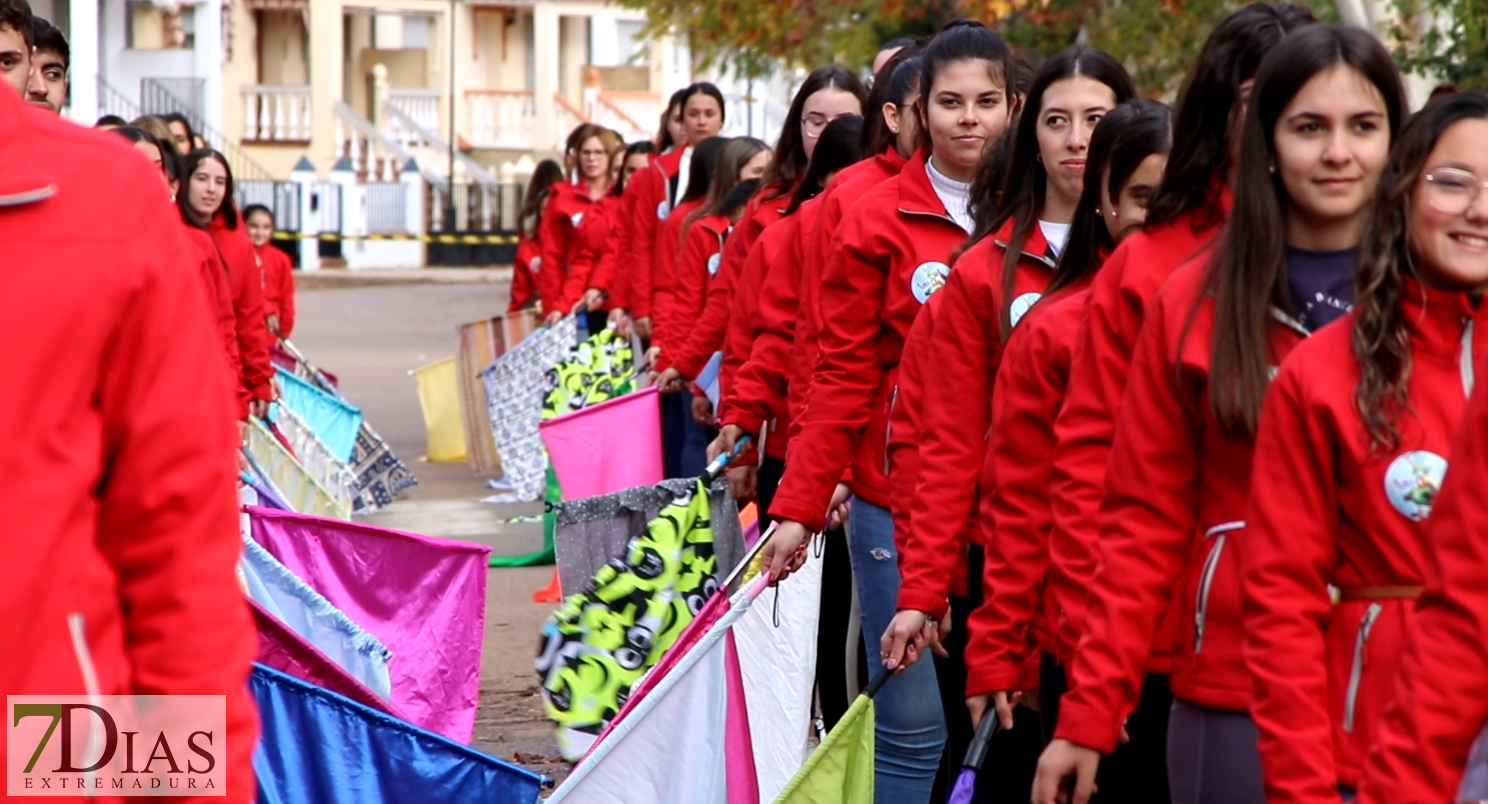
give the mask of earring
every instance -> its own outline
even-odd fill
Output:
[[[1276,166],[1272,163],[1268,168],[1269,173],[1274,175],[1276,172]]]
[[[897,135],[899,132],[899,128],[896,126],[890,126],[890,130],[892,134]]]

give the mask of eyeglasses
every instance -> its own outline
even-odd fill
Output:
[[[830,120],[824,115],[812,112],[802,117],[801,124],[803,132],[806,136],[814,139],[820,136],[825,127],[829,124]]]
[[[1474,174],[1468,171],[1454,168],[1441,168],[1425,174],[1424,179],[1428,189],[1428,202],[1433,209],[1443,214],[1457,216],[1465,214],[1477,199],[1483,188],[1488,186],[1488,182],[1482,181]]]

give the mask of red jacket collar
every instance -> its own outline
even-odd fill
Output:
[[[919,151],[905,163],[899,174],[899,212],[914,214],[931,215],[943,218],[955,225],[942,202],[932,186],[926,169],[930,151],[926,148]]]
[[[44,160],[34,158],[35,154],[45,152],[34,143],[41,138],[47,125],[72,125],[26,105],[16,93],[6,91],[0,93],[0,163],[6,166],[4,171],[0,171],[0,208],[38,202],[55,194],[56,188],[53,177]]]
[[[874,158],[881,163],[885,169],[892,173],[896,173],[900,172],[908,161],[908,159],[900,154],[895,146],[892,145]]]
[[[1408,275],[1403,277],[1401,305],[1403,313],[1410,328],[1414,348],[1433,355],[1452,357],[1459,354],[1465,329],[1465,322],[1473,320],[1477,314],[1468,293],[1429,288],[1414,277]]]
[[[670,178],[678,173],[683,155],[686,150],[686,147],[677,147],[671,151],[667,152],[656,158],[652,164],[660,170],[665,177]]]
[[[706,229],[721,237],[725,236],[728,232],[730,225],[730,221],[727,216],[720,214],[716,214],[699,219],[696,223]]]
[[[1050,253],[1049,245],[1041,227],[1036,220],[1020,250],[1023,254],[1047,264],[1052,268],[1056,260]],[[994,242],[1005,250],[1009,248],[1016,223],[1016,218],[1009,218],[998,231],[993,234]]]

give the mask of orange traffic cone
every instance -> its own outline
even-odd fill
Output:
[[[555,568],[551,581],[532,595],[531,602],[544,603],[560,602],[563,598],[560,580],[557,569]]]

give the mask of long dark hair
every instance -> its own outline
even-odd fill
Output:
[[[1011,220],[1014,227],[1004,254],[1001,272],[1004,302],[998,314],[1004,338],[1012,327],[1009,307],[1017,268],[1023,247],[1035,226],[1045,202],[1047,183],[1047,172],[1041,159],[1037,131],[1045,91],[1055,82],[1076,77],[1088,77],[1110,88],[1118,105],[1135,96],[1135,88],[1125,68],[1105,51],[1083,46],[1073,46],[1061,50],[1042,65],[1035,76],[1019,119],[1011,137],[1011,152],[1008,158],[1006,179],[995,214],[990,218],[988,231],[973,232],[973,240],[992,235]]]
[[[719,136],[715,136],[693,147],[688,178],[688,185],[685,194],[677,200],[675,207],[693,201],[700,201],[706,197],[717,168],[720,156],[731,139]]]
[[[673,92],[665,109],[661,114],[659,128],[653,143],[658,152],[663,152],[678,144],[672,138],[669,126],[671,116],[681,108],[686,96],[687,87]]]
[[[1150,155],[1167,153],[1171,146],[1171,108],[1158,100],[1132,99],[1119,105],[1100,120],[1091,137],[1081,197],[1072,222],[1066,246],[1060,256],[1045,295],[1051,294],[1097,271],[1116,243],[1103,217],[1110,212],[1102,208],[1102,184],[1113,201],[1117,199],[1134,171]]]
[[[1439,96],[1413,117],[1398,139],[1377,186],[1372,210],[1365,226],[1361,244],[1352,336],[1353,350],[1361,371],[1353,397],[1370,438],[1372,450],[1391,451],[1399,447],[1398,419],[1408,406],[1407,386],[1412,366],[1408,322],[1401,305],[1405,294],[1404,275],[1419,276],[1413,257],[1407,223],[1412,194],[1421,180],[1426,160],[1445,131],[1460,120],[1488,119],[1488,95],[1477,93],[1458,93]]]
[[[902,109],[906,100],[918,92],[920,55],[923,50],[924,44],[910,39],[910,43],[895,52],[875,75],[863,109],[864,123],[862,127],[860,148],[861,152],[875,155],[883,152],[895,144],[895,135],[884,122],[882,108],[889,102]],[[912,61],[915,66],[897,81],[900,66]]]
[[[623,174],[624,165],[632,156],[640,154],[650,155],[655,152],[655,144],[649,140],[642,140],[628,144],[620,157],[622,175],[621,179],[614,182],[606,195],[618,197],[622,195],[625,185]]]
[[[757,155],[768,150],[768,144],[755,138],[744,136],[729,139],[717,155],[711,180],[703,197],[703,204],[688,217],[689,222],[721,213],[725,197],[731,189],[740,182],[739,173]],[[691,195],[691,184],[687,195]]]
[[[950,23],[928,44],[922,57],[920,96],[917,106],[921,120],[920,145],[927,148],[931,142],[929,129],[925,122],[927,101],[930,97],[934,79],[939,72],[950,65],[967,61],[978,61],[986,64],[989,77],[1003,85],[1006,102],[1016,113],[1017,109],[1011,85],[1013,70],[1013,57],[1005,41],[994,31],[978,22],[967,20],[957,20]]]
[[[1241,84],[1253,77],[1264,55],[1291,30],[1316,21],[1308,9],[1289,3],[1252,3],[1234,12],[1211,32],[1182,88],[1176,105],[1174,129],[1182,134],[1176,140],[1160,186],[1149,206],[1146,227],[1166,223],[1190,212],[1207,210],[1195,225],[1202,229],[1220,222],[1223,213],[1217,208],[1216,184],[1224,180],[1231,167],[1230,152],[1231,134],[1239,107]]]
[[[827,177],[857,162],[866,155],[862,148],[861,132],[865,126],[865,116],[847,116],[829,122],[823,131],[804,175],[792,195],[786,214],[794,214],[804,203],[824,189]]]
[[[768,198],[780,198],[792,193],[808,162],[801,126],[805,103],[814,94],[827,89],[837,89],[851,93],[858,101],[861,109],[867,98],[867,91],[857,74],[840,65],[833,64],[819,67],[812,71],[795,94],[782,126],[773,161],[760,182],[769,190]]]
[[[532,221],[532,230],[535,231],[538,219],[538,211],[544,196],[552,186],[564,180],[564,170],[554,159],[544,159],[537,166],[527,186],[523,203],[518,215],[518,227],[525,234],[529,235],[533,233],[527,230],[529,220]]]
[[[1233,209],[1219,248],[1210,262],[1208,286],[1213,289],[1214,309],[1208,403],[1225,435],[1250,437],[1255,433],[1272,357],[1269,335],[1273,309],[1295,313],[1286,270],[1287,194],[1281,179],[1270,170],[1276,162],[1274,131],[1283,110],[1314,76],[1341,64],[1356,70],[1382,94],[1392,135],[1399,131],[1410,109],[1394,60],[1375,37],[1361,29],[1347,26],[1310,26],[1290,34],[1268,54],[1258,69],[1241,136]]]
[[[234,181],[231,168],[226,158],[218,151],[208,148],[194,149],[184,157],[180,175],[182,184],[176,199],[184,219],[189,222],[194,220],[189,204],[189,186],[191,177],[202,162],[208,159],[214,160],[221,164],[226,175],[223,201],[213,217],[221,216],[227,229],[237,229],[239,218],[235,203]]]
[[[180,156],[172,144],[162,142],[151,133],[142,128],[126,125],[122,125],[110,130],[132,143],[146,142],[155,146],[161,155],[161,170],[168,182],[179,182]]]

